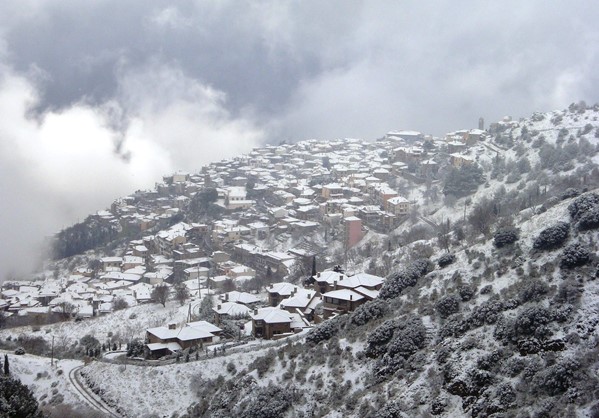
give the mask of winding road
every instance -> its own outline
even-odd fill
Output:
[[[120,416],[114,412],[101,400],[83,384],[79,381],[78,374],[80,370],[84,366],[79,366],[70,370],[68,376],[71,384],[73,388],[86,403],[93,408],[101,412],[106,414],[110,417],[121,418]]]

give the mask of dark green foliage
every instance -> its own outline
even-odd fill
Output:
[[[463,286],[458,286],[457,290],[461,300],[464,302],[471,300],[475,293],[475,291],[471,286],[461,285]]]
[[[388,402],[381,408],[375,413],[375,418],[402,418],[407,416],[401,412],[401,406],[399,402]]]
[[[495,247],[500,248],[513,243],[517,241],[519,237],[517,229],[512,228],[507,229],[503,229],[498,231],[494,234],[493,240],[494,238],[493,244],[494,242]]]
[[[442,318],[446,318],[451,315],[456,313],[459,311],[460,303],[460,297],[456,295],[450,295],[442,298],[436,303],[435,308],[441,317]]]
[[[9,375],[10,373],[9,361],[8,356],[9,355],[5,354],[4,359],[4,363],[3,367],[4,375]]]
[[[386,352],[387,346],[393,337],[394,331],[398,324],[398,320],[388,320],[369,334],[365,351],[366,355],[370,357],[379,357]]]
[[[458,197],[466,196],[471,194],[477,190],[478,186],[484,183],[485,179],[481,168],[474,164],[464,165],[459,169],[452,168],[448,174],[444,185],[443,192],[446,195],[452,195]]]
[[[599,207],[595,207],[581,216],[578,225],[578,229],[582,231],[590,230],[599,228]]]
[[[286,411],[293,405],[293,395],[291,390],[273,385],[267,386],[269,387],[257,389],[255,398],[250,402],[248,404],[246,409],[242,412],[241,417],[244,418],[278,418],[284,416]]]
[[[456,258],[454,254],[444,254],[439,258],[437,262],[440,268],[441,267],[442,268],[455,262]]]
[[[557,248],[561,246],[565,242],[568,237],[569,233],[569,224],[562,222],[560,222],[543,230],[535,240],[533,244],[533,248],[539,250],[549,250]]]
[[[526,308],[519,313],[514,322],[514,332],[516,336],[533,336],[539,339],[543,339],[550,335],[551,333],[547,325],[553,321],[553,314],[551,310],[539,305]]]
[[[580,189],[574,188],[568,188],[562,193],[561,198],[563,200],[570,199],[568,198],[573,198],[578,196],[582,193]]]
[[[394,332],[394,336],[388,346],[387,353],[390,357],[399,356],[407,359],[426,345],[426,329],[423,324],[421,319],[416,317],[411,317],[403,321],[401,321],[396,328]]]
[[[432,268],[432,263],[427,260],[417,260],[408,267],[387,279],[384,284],[379,294],[379,298],[384,299],[382,300],[391,299],[400,296],[405,288],[415,286],[419,278],[428,273]]]
[[[269,350],[266,355],[256,358],[250,365],[249,369],[256,369],[258,377],[262,377],[270,368],[274,364],[275,360],[275,354],[274,350]]]
[[[72,255],[81,254],[86,251],[108,243],[117,238],[118,234],[117,226],[115,224],[98,219],[90,216],[84,222],[76,224],[59,232],[56,236],[52,244],[52,257],[55,259],[60,259],[72,256]]]
[[[524,303],[532,301],[539,301],[545,297],[549,290],[549,286],[543,281],[536,279],[532,279],[527,281],[522,285],[522,289],[518,297],[520,303]]]
[[[560,267],[565,268],[572,268],[583,265],[589,262],[590,258],[590,254],[589,250],[585,247],[578,243],[574,243],[566,247],[563,251],[560,262]]]
[[[128,346],[127,353],[127,357],[139,357],[144,355],[144,343],[140,340],[133,340]]]
[[[575,378],[580,367],[580,363],[573,359],[564,359],[564,360],[541,371],[534,376],[533,382],[537,388],[551,396],[557,395],[563,393],[574,384],[577,379]]]
[[[379,299],[375,299],[364,304],[359,306],[355,311],[350,314],[349,320],[350,324],[358,326],[364,325],[374,319],[381,318],[388,312],[389,308],[388,303]]]
[[[313,328],[306,336],[306,342],[312,345],[316,345],[322,341],[328,340],[339,332],[339,326],[340,326],[338,317],[326,321]]]
[[[599,207],[599,195],[595,193],[587,193],[577,198],[568,206],[568,210],[571,217],[574,221],[578,221],[584,215],[590,211]]]
[[[26,418],[43,417],[42,413],[38,409],[38,403],[33,394],[27,386],[22,384],[19,380],[9,376],[0,376],[0,416],[10,418]]]
[[[368,357],[375,358],[385,355],[391,357],[400,356],[398,357],[408,358],[418,350],[424,347],[426,340],[426,330],[420,318],[414,317],[409,317],[403,320],[389,320],[385,322],[368,336],[365,353]]]

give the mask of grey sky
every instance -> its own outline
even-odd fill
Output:
[[[599,5],[592,1],[367,1],[269,1],[45,0],[8,0],[0,3],[0,109],[6,110],[0,123],[2,180],[2,232],[18,243],[16,253],[24,255],[38,238],[110,204],[113,198],[139,188],[148,188],[165,173],[178,169],[195,170],[207,162],[244,152],[259,143],[310,138],[362,137],[376,138],[393,129],[414,129],[438,135],[450,130],[475,126],[480,115],[490,122],[505,115],[528,116],[534,111],[560,109],[575,101],[598,102]],[[0,258],[0,272],[7,271],[16,257],[8,253]],[[116,143],[127,159],[113,157]],[[44,198],[43,211],[37,203]]]

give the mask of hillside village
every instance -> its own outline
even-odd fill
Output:
[[[509,409],[512,404],[490,405],[495,392],[476,391],[459,371],[442,369],[442,355],[467,369],[487,354],[500,349],[493,345],[495,318],[504,311],[521,312],[529,301],[514,295],[527,285],[518,283],[524,276],[535,282],[532,300],[541,302],[552,295],[568,298],[583,325],[590,352],[597,334],[594,275],[596,259],[591,250],[582,266],[549,269],[558,256],[534,253],[525,263],[531,240],[551,222],[570,222],[567,213],[572,202],[599,187],[598,148],[599,108],[574,103],[568,110],[537,114],[517,122],[508,117],[485,128],[482,117],[477,128],[451,132],[440,138],[412,131],[393,131],[376,140],[346,139],[323,142],[314,140],[255,148],[250,154],[204,166],[196,173],[178,172],[167,176],[150,191],[137,191],[57,235],[53,244],[54,258],[32,281],[7,281],[2,284],[0,306],[5,312],[7,329],[0,332],[0,339],[28,329],[49,341],[53,323],[74,322],[67,335],[72,342],[95,332],[99,339],[121,336],[122,340],[111,339],[103,351],[113,351],[138,339],[144,347],[132,355],[148,362],[162,358],[196,384],[199,399],[225,397],[232,403],[224,409],[186,395],[187,405],[179,405],[165,393],[158,398],[172,416],[226,416],[230,408],[244,408],[257,394],[284,398],[286,407],[302,404],[295,416],[416,416],[390,413],[392,407],[409,414],[449,416],[486,416]],[[108,360],[86,366],[85,378],[89,387],[99,387],[104,373],[122,384],[101,390],[107,403],[124,404],[123,416],[136,416],[158,407],[148,399],[136,404],[120,393],[138,371],[117,369]],[[566,336],[576,326],[572,324],[518,347],[523,356],[552,351],[564,356],[577,350]],[[218,373],[217,350],[229,350],[239,367]],[[195,369],[185,368],[182,359],[204,362],[214,376],[191,377]],[[573,282],[575,273],[580,286],[587,286],[581,302],[556,281]],[[417,341],[398,357],[389,341],[394,336]],[[482,308],[500,310],[487,322],[465,323]],[[595,230],[580,233],[580,243],[591,248],[597,239]],[[576,405],[590,413],[589,389]],[[292,394],[276,384],[301,382]],[[366,400],[336,404],[348,394]],[[260,352],[270,362],[261,371]],[[247,345],[247,357],[233,347]],[[503,336],[503,347],[517,344]],[[479,385],[492,388],[490,377]],[[279,347],[276,361],[270,347]]]
[[[441,193],[439,179],[447,170],[473,164],[487,145],[489,134],[480,128],[449,133],[443,138],[433,138],[414,131],[395,131],[374,142],[349,139],[325,142],[315,140],[256,148],[250,154],[204,167],[196,174],[179,172],[165,177],[152,191],[140,191],[114,202],[109,209],[100,211],[88,221],[116,231],[134,231],[142,237],[127,242],[123,251],[101,257],[60,277],[34,281],[25,285],[20,282],[3,282],[1,306],[13,315],[35,317],[43,324],[45,315],[57,314],[85,318],[112,313],[116,300],[129,306],[151,302],[153,287],[184,282],[191,298],[199,299],[198,288],[210,293],[223,293],[222,300],[214,308],[214,323],[219,324],[223,317],[253,318],[255,337],[271,338],[309,327],[331,316],[352,310],[366,301],[375,299],[384,281],[383,275],[353,270],[346,275],[341,265],[347,266],[347,255],[371,230],[382,235],[391,232],[411,215],[418,216],[417,208],[426,200],[438,200]],[[213,201],[219,216],[209,222],[173,222],[188,217],[203,190],[215,191]],[[320,270],[337,265],[337,271],[316,272],[316,258]],[[254,307],[279,307],[267,313]],[[416,188],[426,183],[426,192],[420,193]],[[259,297],[236,289],[262,293]],[[271,320],[276,322],[276,330],[270,330]],[[265,324],[266,328],[255,327],[257,321]],[[310,284],[298,282],[310,276]]]

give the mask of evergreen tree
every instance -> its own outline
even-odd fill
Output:
[[[4,361],[4,373],[5,375],[9,375],[10,371],[9,370],[9,363],[8,356],[9,355],[5,354]]]

